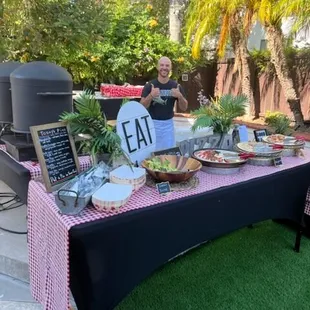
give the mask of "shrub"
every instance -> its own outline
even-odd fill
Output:
[[[266,124],[271,127],[275,134],[291,135],[292,131],[290,128],[291,119],[286,115],[278,111],[273,112],[267,111],[265,119]]]

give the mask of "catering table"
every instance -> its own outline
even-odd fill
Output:
[[[67,308],[70,287],[79,310],[99,310],[112,309],[137,285],[159,267],[179,254],[202,243],[248,225],[269,219],[288,219],[300,223],[302,217],[307,189],[310,183],[310,153],[306,151],[306,159],[283,157],[283,167],[260,167],[245,165],[239,174],[228,176],[207,174],[203,172],[198,172],[199,184],[195,189],[172,193],[167,196],[160,196],[155,189],[145,186],[135,193],[119,213],[108,213],[96,211],[93,207],[87,207],[79,217],[60,215],[52,194],[46,194],[43,185],[32,180],[29,184],[28,209],[29,247],[29,258],[31,289],[34,298],[43,305],[44,309],[59,310]]]
[[[123,100],[132,100],[140,102],[141,98],[140,96],[122,97],[112,97],[102,96],[100,92],[95,92],[95,97],[98,101],[100,105],[106,116],[107,120],[115,120],[117,119],[117,115],[120,109]],[[74,91],[77,95],[81,92],[78,91]]]

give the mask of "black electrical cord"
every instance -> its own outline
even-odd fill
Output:
[[[6,211],[21,207],[24,204],[20,201],[22,200],[14,193],[0,193],[0,198],[9,198],[7,201],[3,202],[0,203],[0,212],[5,211]],[[27,234],[27,232],[23,232],[11,230],[0,226],[0,230],[14,234],[20,234],[18,235]]]
[[[0,193],[0,198],[11,198],[11,197],[13,198],[5,202],[1,202],[0,205],[0,207],[2,207],[7,204],[15,200],[16,202],[20,202],[21,201],[19,197],[14,193]]]
[[[2,128],[0,132],[0,138],[1,138],[6,129],[10,124],[5,124]]]

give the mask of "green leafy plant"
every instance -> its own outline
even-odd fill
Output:
[[[2,40],[0,46],[0,57],[6,60],[15,60],[23,62],[38,60],[50,61],[59,65],[68,70],[75,83],[94,88],[101,83],[109,83],[122,84],[126,82],[134,84],[143,84],[156,74],[156,65],[159,58],[164,55],[170,57],[173,63],[173,78],[178,78],[182,73],[191,71],[198,62],[191,59],[190,48],[178,43],[170,41],[165,30],[167,26],[167,15],[163,16],[158,10],[159,3],[154,8],[148,4],[148,0],[135,1],[123,0],[81,0],[77,1],[63,0],[41,0],[39,1],[5,1],[3,5],[3,19],[0,18],[0,33]]]
[[[194,111],[190,113],[195,119],[194,123],[191,129],[195,131],[200,128],[213,127],[213,132],[222,134],[227,133],[230,129],[235,118],[241,116],[245,115],[245,110],[247,99],[244,95],[235,96],[228,94],[220,97],[216,99],[212,99],[210,103],[205,105]]]
[[[278,111],[274,112],[267,111],[265,119],[266,124],[271,127],[274,133],[277,134],[289,135],[292,133],[292,129],[290,127],[291,122],[290,118],[286,115]]]
[[[75,99],[75,106],[76,112],[65,112],[60,116],[60,120],[69,124],[72,135],[79,135],[86,139],[81,142],[80,148],[82,148],[93,155],[106,153],[111,155],[111,158],[116,158],[121,155],[123,155],[127,158],[121,147],[121,139],[115,131],[114,127],[107,123],[105,115],[101,110],[101,106],[90,91],[83,91],[79,97]]]

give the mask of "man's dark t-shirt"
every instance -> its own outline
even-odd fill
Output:
[[[174,114],[173,109],[174,109],[174,105],[176,98],[171,96],[171,89],[177,88],[178,84],[175,80],[170,80],[165,84],[160,83],[156,78],[145,85],[142,92],[142,97],[146,97],[151,93],[152,83],[154,86],[154,88],[160,88],[160,97],[166,102],[162,104],[152,100],[148,109],[152,119],[159,120],[167,120],[173,118]],[[180,85],[180,91],[185,98],[184,90]]]

